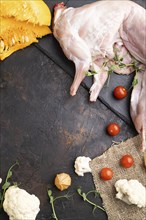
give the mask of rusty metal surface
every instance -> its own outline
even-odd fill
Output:
[[[65,200],[56,202],[56,210],[60,220],[66,219],[73,220],[92,220],[96,219],[103,220],[107,220],[107,216],[101,211],[97,210],[94,217],[91,206],[83,202],[76,192],[76,190],[80,185],[85,192],[94,188],[94,186],[91,174],[86,174],[85,177],[78,177],[74,172],[73,164],[76,157],[81,155],[88,156],[92,158],[102,154],[105,150],[109,148],[113,140],[119,142],[135,135],[136,134],[133,126],[129,126],[98,100],[95,104],[88,103],[88,92],[81,86],[78,93],[75,97],[70,97],[69,92],[69,88],[72,80],[71,77],[33,45],[23,50],[18,51],[5,60],[1,63],[0,110],[0,127],[1,131],[0,142],[0,159],[1,163],[0,170],[0,177],[4,178],[9,167],[17,160],[20,162],[20,166],[14,170],[13,181],[20,183],[20,187],[26,189],[28,192],[36,194],[41,200],[41,210],[36,220],[48,220],[51,214],[51,210],[46,191],[48,187],[52,189],[55,195],[62,195],[67,192],[61,192],[56,189],[54,185],[54,178],[57,173],[66,172],[70,174],[72,178],[72,185],[68,191],[74,195],[72,201]],[[121,127],[121,133],[113,139],[106,134],[106,127],[108,123],[113,121],[119,123]],[[1,220],[9,219],[3,211],[0,215]],[[97,201],[101,206],[101,201],[98,197]]]
[[[70,97],[69,90],[72,80],[67,70],[72,69],[71,76],[73,73],[73,65],[66,58],[62,64],[53,61],[51,56],[52,50],[55,55],[62,54],[59,45],[52,49],[50,48],[54,40],[52,36],[48,36],[41,39],[37,47],[33,45],[25,49],[18,51],[2,62],[0,64],[0,177],[4,178],[9,167],[17,160],[20,162],[20,166],[16,168],[14,172],[13,181],[20,183],[20,187],[38,196],[41,201],[41,210],[36,220],[45,220],[50,219],[51,213],[51,208],[47,196],[47,188],[51,188],[55,196],[59,196],[64,194],[69,191],[74,197],[70,200],[64,200],[56,202],[56,211],[60,220],[107,220],[106,214],[99,210],[96,210],[95,217],[92,213],[92,207],[88,204],[83,202],[76,192],[76,190],[80,185],[85,192],[94,188],[94,186],[91,174],[86,174],[85,177],[78,177],[74,172],[74,161],[76,157],[81,155],[88,156],[92,158],[102,154],[105,150],[109,148],[113,141],[119,142],[135,135],[136,133],[132,124],[128,125],[114,113],[109,108],[106,101],[106,106],[99,100],[95,103],[89,103],[88,98],[88,89],[91,82],[85,81],[84,87],[80,87],[76,97]],[[70,174],[72,179],[72,186],[66,191],[62,192],[58,191],[54,185],[54,180],[56,173],[65,172]],[[119,135],[113,138],[106,134],[106,127],[109,122],[117,122],[121,127],[121,131]],[[129,99],[124,104],[125,107],[121,104],[123,115],[125,115],[128,123],[130,118],[127,114]],[[78,6],[92,1],[77,1],[79,0],[69,1],[64,2]],[[44,0],[52,10],[53,4],[61,1],[48,0]],[[4,212],[0,212],[0,220],[8,220],[8,216]],[[114,85],[111,78],[111,83],[108,89],[109,96]],[[136,0],[138,3],[145,7],[145,1]],[[98,198],[94,200],[101,205],[102,201]]]

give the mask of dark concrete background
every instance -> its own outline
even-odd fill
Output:
[[[74,97],[69,97],[69,89],[72,79],[59,67],[32,45],[24,50],[15,53],[1,63],[1,79],[6,82],[0,92],[1,110],[1,150],[1,177],[4,178],[7,171],[11,164],[18,160],[20,164],[19,168],[15,168],[13,180],[20,183],[20,187],[25,188],[28,192],[36,194],[41,199],[41,212],[39,213],[38,220],[47,220],[51,213],[50,205],[47,199],[47,195],[46,191],[48,186],[52,189],[55,195],[61,195],[66,192],[60,192],[53,186],[54,178],[57,173],[66,172],[70,174],[72,178],[72,185],[68,191],[75,194],[72,201],[56,202],[56,209],[60,219],[79,219],[90,220],[94,219],[91,206],[83,202],[79,196],[75,193],[78,186],[82,186],[83,190],[86,191],[94,188],[91,174],[86,174],[85,177],[78,177],[74,172],[73,164],[77,156],[82,155],[93,158],[103,153],[111,145],[112,141],[121,141],[135,135],[134,127],[129,126],[99,101],[93,104],[88,102],[88,93],[84,88],[80,87],[77,95]],[[108,123],[115,121],[121,125],[121,132],[117,137],[112,138],[107,135],[105,130]],[[95,219],[106,219],[105,214],[97,210]],[[0,219],[4,220],[8,219],[5,214],[1,214]]]
[[[41,210],[36,220],[45,220],[50,219],[51,213],[51,208],[47,196],[47,188],[52,189],[54,196],[60,196],[67,192],[74,194],[72,200],[61,200],[56,202],[56,211],[60,220],[92,220],[96,219],[101,220],[107,220],[106,214],[99,210],[95,211],[95,217],[92,213],[92,207],[86,203],[77,195],[76,190],[80,185],[85,192],[94,188],[92,177],[89,173],[82,177],[78,177],[74,172],[74,162],[77,156],[88,156],[92,158],[102,154],[105,150],[109,148],[113,141],[119,142],[135,135],[136,132],[132,124],[128,125],[117,115],[106,106],[99,100],[95,103],[88,102],[88,90],[81,86],[76,96],[72,98],[69,94],[69,89],[72,82],[70,75],[54,62],[39,49],[34,45],[15,53],[5,60],[0,63],[0,141],[0,177],[4,178],[9,167],[18,159],[20,166],[14,169],[13,181],[20,183],[20,187],[38,196],[41,202]],[[63,172],[70,173],[72,180],[72,186],[67,190],[61,193],[54,185],[54,179],[56,174]],[[121,131],[119,135],[113,138],[106,134],[106,126],[111,122],[117,122],[121,127]],[[7,220],[8,218],[4,212],[0,212],[0,220]],[[101,199],[90,197],[100,205],[102,204]],[[57,1],[47,1],[50,5]]]

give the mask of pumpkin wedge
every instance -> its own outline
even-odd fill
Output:
[[[49,9],[45,3],[41,0],[29,0],[31,1],[25,0],[27,1],[21,0],[0,0],[0,55],[0,60],[3,60],[14,52],[20,49],[22,49],[26,47],[35,42],[38,42],[37,38],[40,38],[46,35],[51,33],[51,31],[48,26],[50,25],[51,21],[51,14]]]
[[[49,9],[47,5],[41,0],[0,0],[0,15],[3,17],[13,17],[17,20],[22,21],[26,21],[30,22],[34,24],[45,25],[50,26],[51,20],[51,14]]]

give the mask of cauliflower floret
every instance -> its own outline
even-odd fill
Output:
[[[91,172],[91,167],[90,169],[89,162],[92,160],[88,157],[82,156],[80,156],[76,158],[74,166],[75,170],[75,174],[76,173],[80,176],[84,176],[84,173]]]
[[[20,187],[14,186],[10,186],[6,192],[5,195],[5,199],[3,203],[3,207],[5,212],[9,215],[9,219],[12,220],[18,220],[16,219],[23,220],[35,220],[37,215],[40,210],[39,205],[40,207],[40,200],[34,195],[32,195],[27,192],[23,189],[18,188]]]
[[[146,188],[137,180],[132,180],[134,179],[127,181],[129,180],[124,179],[120,179],[115,183],[115,187],[118,193],[116,194],[116,198],[117,198],[125,202],[130,205],[133,204],[137,205],[139,208],[146,207]]]

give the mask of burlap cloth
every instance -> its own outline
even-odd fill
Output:
[[[144,166],[143,157],[143,153],[139,151],[140,142],[141,144],[140,136],[136,136],[136,137],[129,139],[126,141],[119,144],[112,145],[110,149],[108,150],[102,155],[92,160],[90,164],[95,185],[97,190],[99,191],[103,201],[103,205],[105,209],[108,216],[108,220],[146,220],[146,209],[144,208],[139,208],[138,209],[136,205],[128,205],[125,203],[115,198],[116,192],[114,185],[117,180],[122,179],[136,179],[140,182],[145,186],[146,186],[146,169]],[[126,169],[122,168],[119,164],[119,162],[120,158],[125,154],[130,154],[133,156],[135,163],[131,168]],[[112,169],[114,173],[114,176],[112,180],[108,181],[104,181],[100,179],[99,174],[100,170],[104,167],[108,167]],[[97,220],[101,220],[103,219],[99,219]]]

